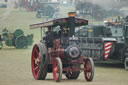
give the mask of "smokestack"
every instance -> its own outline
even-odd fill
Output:
[[[69,16],[68,25],[70,30],[69,35],[71,37],[74,35],[75,31],[75,16],[76,16],[75,12],[69,12],[68,15]]]

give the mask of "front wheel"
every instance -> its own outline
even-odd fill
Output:
[[[84,68],[84,75],[86,80],[88,81],[92,81],[94,76],[94,63],[92,59],[93,58],[87,58],[85,59]]]
[[[54,61],[53,67],[52,72],[53,70],[53,77],[55,81],[56,79],[56,82],[60,82],[60,81],[62,77],[62,70],[63,72],[62,67],[62,63],[60,58],[56,58]]]

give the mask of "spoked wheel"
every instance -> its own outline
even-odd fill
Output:
[[[65,76],[68,78],[66,79],[77,79],[79,77],[80,71],[71,72],[73,71],[68,71]],[[80,68],[80,65],[79,65],[76,67]]]
[[[26,48],[28,45],[28,40],[26,36],[21,35],[17,37],[15,41],[15,47],[18,48]]]
[[[63,72],[62,67],[62,63],[60,58],[56,58],[54,62],[52,72],[53,70],[53,77],[55,81],[56,79],[56,82],[60,82],[60,81],[62,77],[62,70]]]
[[[1,43],[0,41],[0,49],[2,49],[3,45],[2,41]]]
[[[84,75],[86,80],[88,81],[92,81],[94,76],[94,63],[92,59],[93,58],[87,58],[86,60],[85,58],[84,71]]]
[[[38,80],[44,80],[46,77],[47,73],[48,61],[48,57],[47,50],[45,46],[46,45],[39,43],[41,44],[35,44],[32,51],[31,63],[32,69],[33,77]]]

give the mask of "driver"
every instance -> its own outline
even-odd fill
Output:
[[[52,47],[53,46],[54,34],[52,27],[48,27],[48,31],[46,33],[46,37],[45,38],[47,45],[47,47]]]
[[[68,42],[69,29],[69,28],[66,27],[60,26],[60,30],[58,34],[58,35],[61,40],[62,45],[63,44],[67,44]]]
[[[58,34],[60,38],[63,34],[63,36],[68,36],[69,28],[65,27],[64,29],[61,25],[60,28],[60,30]]]

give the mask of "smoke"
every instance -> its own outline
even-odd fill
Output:
[[[128,8],[127,3],[128,5],[128,0],[79,0],[81,2],[79,3],[84,3],[89,2],[93,4],[96,4],[108,11],[113,10],[112,12],[114,13],[114,10],[119,13],[120,12],[119,16],[121,13],[121,16],[128,16]],[[76,0],[76,1],[77,1],[77,0]]]
[[[96,4],[106,9],[118,7],[119,5],[119,1],[121,0],[80,0],[80,2],[89,2],[93,4]]]
[[[7,18],[10,14],[13,9],[14,9],[15,3],[17,0],[7,0],[9,1],[5,4],[7,4],[7,8],[5,8],[4,13],[3,12],[0,16],[0,22],[4,21],[6,18],[7,20]]]

